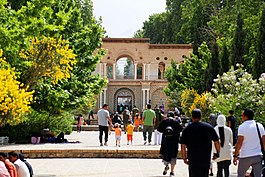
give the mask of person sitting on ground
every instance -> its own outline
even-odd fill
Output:
[[[8,152],[8,156],[10,161],[15,165],[17,172],[17,177],[30,177],[30,173],[25,163],[20,160],[18,155],[19,154],[14,151],[10,151],[12,152]]]
[[[67,143],[68,141],[68,140],[64,138],[64,133],[62,132],[60,132],[58,136],[54,136],[56,135],[50,131],[47,131],[45,137],[47,138],[47,142],[50,143]]]
[[[0,161],[4,162],[7,169],[10,175],[10,177],[17,177],[17,172],[16,168],[13,163],[11,163],[7,157],[7,154],[4,152],[0,152]]]

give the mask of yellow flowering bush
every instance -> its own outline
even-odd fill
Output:
[[[27,62],[28,68],[26,81],[29,81],[29,85],[34,85],[42,77],[50,77],[53,83],[57,83],[60,79],[70,78],[70,72],[73,68],[76,63],[76,56],[70,48],[68,42],[64,40],[63,41],[61,36],[58,41],[56,39],[49,37],[42,37],[41,39],[35,38],[31,40],[31,44],[28,50],[21,50],[19,54],[20,58],[24,59]]]
[[[29,112],[30,108],[30,104],[33,98],[33,91],[31,92],[27,92],[27,89],[22,88],[24,85],[18,81],[16,79],[14,68],[6,67],[7,65],[5,58],[2,57],[2,51],[0,48],[0,103],[0,126],[2,126],[6,124],[14,125],[18,124],[23,121],[22,116],[25,112]]]
[[[193,109],[198,108],[202,111],[204,118],[205,116],[207,117],[208,110],[207,92],[202,93],[201,95],[197,93],[197,91],[193,89],[184,89],[181,96],[181,105],[183,110],[186,115],[190,116]]]

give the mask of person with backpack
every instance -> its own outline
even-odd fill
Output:
[[[163,164],[164,162],[165,167],[162,175],[166,175],[170,164],[171,173],[170,171],[170,176],[174,176],[174,168],[175,168],[178,151],[178,147],[180,134],[183,128],[182,127],[179,123],[174,117],[174,112],[170,111],[167,114],[167,118],[163,120],[162,121],[158,126],[157,130],[162,133],[163,133],[162,138],[160,152],[162,159]]]

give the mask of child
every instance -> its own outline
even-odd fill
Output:
[[[81,133],[81,127],[84,119],[82,115],[83,114],[79,114],[77,120],[77,133]]]
[[[127,132],[127,145],[129,145],[129,141],[131,141],[131,145],[132,143],[133,136],[134,126],[132,124],[131,119],[130,121],[129,119],[128,124],[126,128]]]
[[[139,117],[138,113],[136,113],[134,119],[134,125],[136,129],[137,132],[139,132],[140,121],[140,117]]]
[[[120,147],[121,133],[122,130],[121,129],[119,124],[117,123],[115,123],[114,126],[113,130],[114,129],[115,130],[115,134],[116,146],[119,146]]]

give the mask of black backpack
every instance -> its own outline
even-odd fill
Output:
[[[165,137],[165,138],[169,138],[173,136],[174,132],[173,128],[171,126],[167,126],[165,129],[164,133]]]

